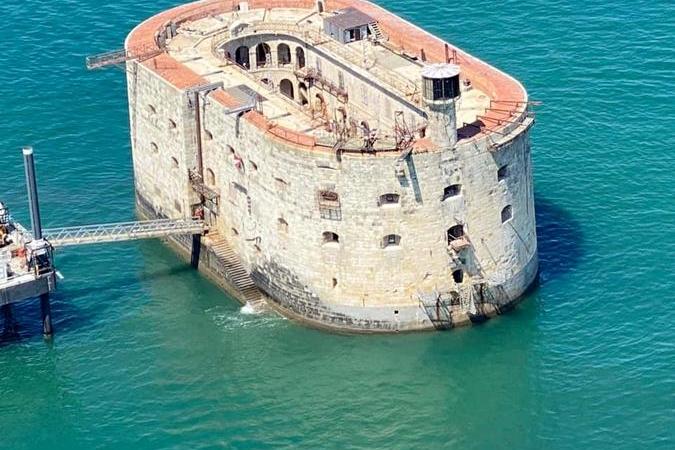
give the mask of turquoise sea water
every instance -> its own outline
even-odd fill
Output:
[[[543,101],[533,138],[542,282],[514,312],[473,328],[451,332],[388,336],[339,336],[306,329],[278,317],[242,315],[238,304],[180,261],[157,241],[70,249],[58,253],[58,266],[66,277],[53,301],[56,336],[50,345],[41,339],[38,304],[29,301],[14,308],[20,337],[0,336],[0,449],[182,448],[301,448],[621,449],[675,449],[675,170],[675,2],[662,0],[562,1],[473,1],[381,0],[381,4],[523,80],[533,99]],[[15,215],[28,224],[19,147],[27,143],[36,146],[44,224],[48,226],[133,219],[133,195],[124,78],[120,71],[86,72],[83,61],[86,54],[117,48],[135,23],[177,2],[165,0],[69,1],[3,0],[3,41],[0,47],[0,198],[13,206]]]

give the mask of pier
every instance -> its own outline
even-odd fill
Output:
[[[50,299],[50,294],[56,290],[58,273],[54,264],[54,250],[63,247],[79,245],[109,243],[143,239],[160,238],[183,234],[198,236],[208,233],[208,228],[202,218],[164,219],[64,227],[48,229],[42,229],[33,151],[32,147],[24,147],[23,152],[31,221],[30,231],[13,219],[7,206],[0,202],[0,308],[6,320],[12,317],[11,304],[34,298],[40,298],[43,333],[47,338],[53,334]]]

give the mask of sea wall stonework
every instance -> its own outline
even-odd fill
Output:
[[[490,138],[462,141],[453,149],[413,153],[401,171],[397,171],[396,152],[369,154],[308,151],[270,139],[266,133],[207,97],[201,108],[203,163],[206,182],[221,193],[219,214],[210,216],[213,228],[228,239],[261,290],[284,312],[321,325],[360,330],[398,330],[432,328],[433,324],[419,304],[419,293],[462,292],[462,285],[482,280],[492,294],[472,313],[456,308],[452,312],[454,325],[470,320],[472,315],[492,315],[522,295],[537,273],[536,241],[530,148],[527,127],[514,127],[497,147]],[[149,214],[176,218],[191,216],[190,205],[198,200],[189,187],[187,168],[195,167],[196,123],[186,95],[140,63],[128,74],[129,90],[131,123],[136,190]],[[457,253],[448,246],[447,229],[461,224],[472,246]],[[321,213],[319,191],[337,192],[339,200],[332,216]],[[461,193],[444,199],[445,187],[461,184]],[[396,204],[381,204],[383,194],[399,195]],[[397,245],[383,245],[386,235],[398,235]],[[501,211],[510,204],[512,216],[502,223]],[[463,282],[453,280],[453,272],[460,268],[464,273]],[[337,241],[323,242],[326,232],[337,234]],[[189,239],[177,243],[189,248]]]
[[[446,328],[483,319],[510,308],[536,279],[538,264],[529,130],[532,124],[526,91],[516,80],[369,2],[358,0],[331,1],[320,6],[333,12],[342,7],[355,6],[376,20],[375,38],[341,47],[308,23],[319,5],[311,2],[257,0],[251,3],[199,2],[165,11],[139,25],[127,38],[127,74],[135,184],[139,214],[148,217],[186,218],[202,211],[211,231],[201,242],[184,235],[169,240],[182,255],[199,255],[200,268],[240,300],[250,294],[253,282],[276,310],[317,326],[356,331],[394,331]],[[249,84],[269,98],[259,111],[245,111],[241,86]],[[454,82],[451,96],[428,86],[442,79]],[[218,80],[225,82],[226,89],[208,89],[195,97],[191,90]],[[204,186],[217,194],[217,206],[204,198]],[[432,66],[445,66],[446,75],[437,75]],[[376,36],[384,30],[386,43]]]

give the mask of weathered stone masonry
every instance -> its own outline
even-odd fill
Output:
[[[420,305],[420,296],[438,295],[450,311],[446,325],[456,325],[503,311],[519,298],[537,274],[537,252],[529,132],[532,121],[524,109],[500,124],[495,123],[470,138],[461,138],[453,148],[438,148],[421,138],[403,165],[398,163],[399,151],[337,152],[309,137],[279,138],[280,134],[255,112],[229,114],[232,104],[222,91],[206,94],[200,107],[204,181],[221,194],[218,214],[210,216],[212,229],[228,240],[257,285],[281,312],[319,326],[361,331],[386,331],[424,329],[438,326],[433,310]],[[199,197],[190,187],[187,171],[197,165],[195,112],[189,107],[185,89],[206,82],[165,54],[161,56],[131,65],[128,76],[134,171],[139,210],[144,216],[189,217]],[[204,241],[200,265],[231,292],[233,284],[210,252],[208,239]],[[527,100],[524,89],[510,77],[496,82],[512,85],[483,88],[491,97],[509,95],[507,100]],[[462,230],[469,246],[455,251],[448,241],[448,230],[458,225]],[[210,11],[231,11],[236,5],[230,2],[205,2]],[[326,210],[320,192],[337,193],[337,201]],[[149,25],[147,21],[128,37],[129,49]],[[190,239],[175,239],[173,245],[189,252]],[[152,28],[152,34],[176,13],[167,12]],[[314,8],[314,2],[287,2],[289,7]],[[372,12],[375,7],[363,1],[349,2]],[[327,11],[346,2],[325,2]],[[249,2],[249,8],[265,8],[264,2]],[[477,87],[481,83],[478,71],[471,79]],[[372,94],[371,102],[383,102],[380,94]],[[392,20],[389,15],[377,18],[385,25]],[[312,52],[306,51],[307,63],[312,65]],[[180,7],[180,14],[189,14],[189,8]],[[349,113],[360,114],[362,104]],[[493,69],[496,79],[504,75]],[[447,188],[459,185],[459,192]]]

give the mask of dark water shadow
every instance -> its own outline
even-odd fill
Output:
[[[539,260],[540,282],[544,283],[557,278],[573,270],[583,258],[585,253],[583,229],[578,221],[566,210],[547,199],[540,196],[535,196],[535,204]]]
[[[105,301],[96,302],[85,307],[77,306],[73,300],[79,297],[91,297],[92,292],[105,292],[108,297],[110,292],[132,284],[140,284],[147,281],[160,281],[194,270],[190,265],[186,265],[150,272],[143,271],[141,276],[135,276],[131,275],[122,279],[115,279],[105,283],[93,283],[81,288],[67,289],[53,293],[51,297],[51,305],[54,333],[57,338],[59,334],[74,332],[82,332],[86,329],[95,326],[100,326],[100,320],[110,307],[117,306]],[[39,338],[42,338],[42,329],[40,303],[38,299],[34,298],[13,304],[11,308],[11,318],[0,315],[0,347]],[[131,303],[128,308],[139,307],[139,303]],[[91,280],[96,281],[97,277]]]

